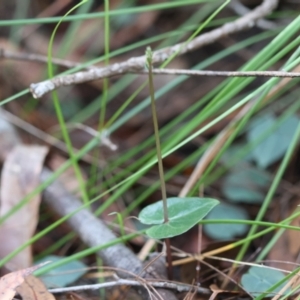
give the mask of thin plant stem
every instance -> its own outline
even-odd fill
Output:
[[[155,138],[157,154],[158,165],[160,178],[162,197],[163,209],[164,219],[164,223],[167,223],[169,221],[168,214],[167,199],[166,186],[164,176],[163,164],[162,160],[160,140],[159,133],[158,123],[156,110],[155,99],[155,94],[153,81],[152,66],[152,52],[149,46],[146,51],[147,63],[148,68],[149,72],[149,86],[151,103],[151,107],[152,113]],[[165,239],[166,251],[166,256],[168,264],[167,273],[168,271],[168,276],[169,280],[172,280],[172,260],[171,249],[170,238]]]
[[[164,221],[166,224],[169,220],[168,217],[166,188],[164,178],[163,164],[162,161],[161,150],[159,134],[158,122],[157,118],[154,92],[154,88],[152,72],[152,52],[149,46],[146,51],[147,61],[149,73],[149,88],[150,92],[151,108],[152,112],[153,120],[154,131],[156,144],[157,154],[158,165],[161,184],[161,188],[163,204]]]

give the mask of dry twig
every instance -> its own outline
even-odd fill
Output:
[[[152,72],[153,74],[166,75],[182,75],[195,76],[218,77],[274,77],[293,78],[300,77],[300,73],[298,72],[275,71],[225,71],[197,70],[188,70],[180,69],[182,70],[174,69],[153,69]],[[148,74],[147,70],[138,73]]]
[[[280,77],[293,78],[300,77],[300,72],[270,71],[222,71],[200,70],[173,69],[162,68],[164,69],[153,69],[152,72],[153,74],[162,75],[180,75],[195,76],[218,77]],[[13,52],[9,50],[3,49],[0,48],[0,58],[18,60],[25,61],[29,61],[43,63],[47,63],[48,57],[43,55],[35,54]],[[81,64],[69,60],[54,58],[52,60],[53,64],[67,68],[79,67]],[[142,74],[149,74],[148,70],[137,70],[135,71],[129,71],[125,73]],[[87,66],[86,69],[89,70],[98,69],[93,66]]]
[[[246,14],[249,13],[250,9],[243,5],[240,1],[236,0],[232,0],[229,4],[229,7],[235,12],[239,15],[241,16]],[[261,19],[257,21],[257,26],[262,29],[266,30],[275,29],[277,26],[275,22],[273,22],[263,19]]]
[[[278,0],[264,0],[262,4],[247,14],[236,20],[211,31],[203,34],[187,43],[185,42],[153,52],[153,64],[157,64],[163,62],[173,55],[180,55],[191,51],[212,43],[224,36],[243,30],[250,27],[254,26],[256,21],[264,17],[274,10],[278,4]],[[61,86],[65,86],[77,84],[122,74],[129,72],[135,72],[143,70],[145,66],[146,60],[145,56],[144,56],[130,58],[129,60],[123,62],[117,63],[101,68],[94,68],[87,71],[78,72],[70,75],[61,76],[38,83],[34,83],[30,85],[30,90],[34,98],[40,98],[45,94]]]
[[[103,288],[118,286],[122,285],[127,286],[143,286],[145,283],[140,282],[136,280],[122,279],[117,280],[103,283],[87,285],[68,287],[62,288],[50,289],[49,292],[54,293],[58,293],[74,291],[93,290],[97,290]],[[195,289],[197,293],[206,294],[211,294],[211,291],[208,289],[194,286],[186,284],[171,282],[163,281],[156,281],[148,280],[146,284],[151,286],[157,288],[171,289],[180,292],[188,292],[192,289]]]

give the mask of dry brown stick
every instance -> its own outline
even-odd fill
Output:
[[[153,69],[152,72],[153,74],[162,75],[180,75],[195,76],[218,77],[280,77],[293,78],[300,77],[300,72],[274,71],[223,71],[201,70],[177,69],[170,69],[164,68],[162,69]],[[3,49],[0,48],[0,58],[26,61],[30,61],[42,63],[47,63],[48,59],[47,56],[36,54],[23,53],[13,52],[9,50]],[[54,64],[68,68],[77,67],[82,64],[68,60],[53,58],[52,61]],[[140,74],[149,74],[148,70],[139,70],[135,71],[130,71],[125,73]],[[95,69],[95,66],[89,66],[85,69]]]
[[[263,3],[247,14],[236,20],[225,24],[219,28],[203,34],[187,43],[185,42],[153,52],[153,64],[161,63],[163,62],[173,55],[180,55],[191,51],[212,43],[224,36],[240,31],[253,26],[257,20],[263,18],[275,9],[278,3],[278,0],[264,0]],[[86,71],[79,72],[69,75],[61,76],[48,80],[30,85],[30,90],[34,98],[40,98],[45,94],[61,86],[73,85],[89,81],[122,74],[129,72],[135,72],[144,69],[146,60],[145,56],[140,56],[138,57],[133,57],[126,61],[114,64],[101,68],[96,68]]]

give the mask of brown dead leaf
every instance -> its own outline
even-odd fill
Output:
[[[8,155],[3,167],[1,181],[1,192],[0,190],[1,199],[0,216],[4,215],[18,204],[26,195],[34,190],[40,183],[39,177],[43,166],[44,159],[48,151],[48,147],[38,146],[27,146],[21,145],[14,148],[10,154]],[[35,231],[38,220],[38,213],[40,202],[40,195],[36,195],[25,205],[5,221],[0,228],[0,257],[4,257],[10,253],[30,239]],[[15,268],[26,268],[32,264],[32,259],[31,248],[29,246],[9,261],[14,264]]]
[[[16,292],[16,288],[24,282],[24,279],[36,270],[42,266],[46,264],[45,263],[39,265],[24,269],[13,272],[6,275],[0,278],[0,299],[3,300],[12,300]]]
[[[21,295],[23,300],[55,300],[55,298],[47,289],[43,282],[38,278],[32,275],[28,275],[25,279],[23,283],[17,287],[16,291]]]

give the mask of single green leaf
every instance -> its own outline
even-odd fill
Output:
[[[296,128],[299,122],[299,118],[295,116],[292,116],[289,118],[279,125],[280,126],[267,137],[251,152],[253,160],[257,163],[257,165],[263,168],[266,168],[277,160],[282,157],[288,148],[294,134]],[[254,142],[262,134],[276,124],[277,120],[273,114],[267,114],[262,117],[257,119],[252,123],[249,131],[247,135],[248,142]]]
[[[72,283],[84,275],[88,269],[86,265],[79,261],[75,260],[68,263],[55,268],[39,277],[43,281],[47,288],[64,287]],[[35,262],[35,264],[39,264],[43,262],[49,261],[54,262],[60,261],[63,257],[53,255],[49,255],[51,256],[47,256],[40,260]],[[46,266],[49,267],[49,265]],[[44,267],[40,268],[41,269]]]
[[[159,224],[151,227],[146,232],[149,237],[157,239],[170,238],[181,234],[187,231],[205,217],[209,211],[219,203],[218,200],[207,198],[177,198],[168,198],[167,202],[169,222],[164,223],[163,208],[163,202],[161,201],[157,202],[146,207],[139,213],[139,220],[145,224]]]
[[[274,285],[285,277],[282,272],[264,267],[251,267],[246,274],[243,275],[241,281],[243,287],[254,297],[260,296],[262,294]],[[281,288],[286,284],[282,284],[282,285],[278,287],[271,293],[270,293],[264,297],[272,297],[281,290]],[[285,293],[291,290],[289,289]]]
[[[230,174],[226,176],[222,186],[222,190],[227,199],[232,202],[255,203],[260,203],[264,200],[265,194],[262,189],[266,187],[270,184],[271,180],[270,175],[264,171],[256,168],[240,168],[238,169],[234,169]]]
[[[225,224],[204,224],[203,227],[204,232],[210,237],[216,240],[229,240],[246,233],[248,229],[248,225],[244,224],[229,224],[223,223]],[[223,203],[221,203],[207,215],[206,219],[212,219],[216,220],[223,219],[229,219],[248,220],[249,218],[247,211],[245,209],[235,206]]]

